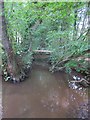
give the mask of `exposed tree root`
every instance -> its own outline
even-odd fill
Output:
[[[31,71],[31,67],[27,67],[29,68],[24,68],[20,73],[20,74],[16,76],[12,76],[7,72],[6,78],[4,74],[2,74],[2,77],[6,80],[4,81],[8,81],[15,84],[15,83],[19,83],[26,80],[26,78],[28,78]]]

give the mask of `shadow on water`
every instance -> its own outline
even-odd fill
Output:
[[[15,84],[11,84],[7,82],[3,82],[3,117],[6,118],[84,118],[88,116],[88,111],[87,104],[88,100],[87,89],[79,90],[80,91],[70,89],[68,86],[67,79],[67,75],[63,72],[57,72],[53,74],[49,72],[47,64],[42,64],[42,65],[38,63],[34,63],[30,78],[29,77],[26,81],[16,85]]]

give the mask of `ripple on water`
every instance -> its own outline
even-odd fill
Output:
[[[41,102],[43,105],[45,107],[50,111],[52,112],[59,111],[60,107],[60,100],[58,91],[52,90],[53,91],[49,91],[47,97],[43,97],[41,101]]]

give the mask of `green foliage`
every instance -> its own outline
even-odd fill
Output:
[[[79,23],[82,21],[81,16],[77,15],[77,18],[75,18],[75,10],[80,11],[86,7],[87,6],[86,3],[76,2],[78,3],[70,2],[39,2],[35,3],[31,2],[6,2],[5,5],[5,14],[8,25],[8,34],[10,39],[12,43],[12,46],[14,50],[15,54],[19,54],[20,55],[24,52],[28,53],[22,58],[22,59],[25,64],[31,64],[32,58],[32,52],[28,52],[28,51],[31,45],[31,47],[32,51],[36,49],[47,49],[53,51],[53,52],[50,57],[50,59],[52,63],[52,65],[69,57],[70,56],[74,56],[82,54],[83,52],[84,51],[88,49],[88,45],[87,28],[81,29],[80,30],[78,24],[77,24],[77,29],[75,32],[75,28],[76,26],[74,26],[75,22],[78,23]],[[73,60],[66,64],[65,64],[67,71],[69,70],[70,72],[70,68],[73,67],[77,68],[78,67],[78,63],[74,60]],[[79,61],[83,64],[85,63],[83,62]],[[86,69],[86,66],[85,68],[82,69]],[[75,33],[76,33],[78,34],[76,35]],[[77,69],[78,71],[80,70],[78,69]],[[85,34],[80,34],[83,33]]]
[[[23,57],[22,59],[25,65],[29,65],[30,66],[32,62],[33,56],[32,58],[32,53],[28,53],[24,56]]]
[[[89,74],[90,74],[90,65],[88,64],[90,64],[88,60],[84,60],[87,59],[90,55],[90,54],[86,54],[82,56],[84,57],[79,59],[81,60],[77,60],[80,58],[76,59],[74,59],[65,64],[66,70],[66,72],[71,72],[71,69],[74,69],[78,72]]]

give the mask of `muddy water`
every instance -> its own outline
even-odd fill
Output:
[[[17,85],[5,82],[3,84],[3,117],[6,118],[82,118],[80,117],[84,118],[88,116],[87,99],[88,101],[87,91],[86,89],[80,90],[73,90],[68,87],[67,79],[67,75],[66,74],[62,72],[58,72],[54,74],[50,73],[48,70],[48,69],[47,65],[43,64],[42,65],[35,63],[34,63],[32,71],[30,76],[26,81],[21,83],[22,84],[17,84]]]
[[[0,75],[0,120],[1,120],[2,116],[2,83],[1,78],[2,80],[1,73]]]

